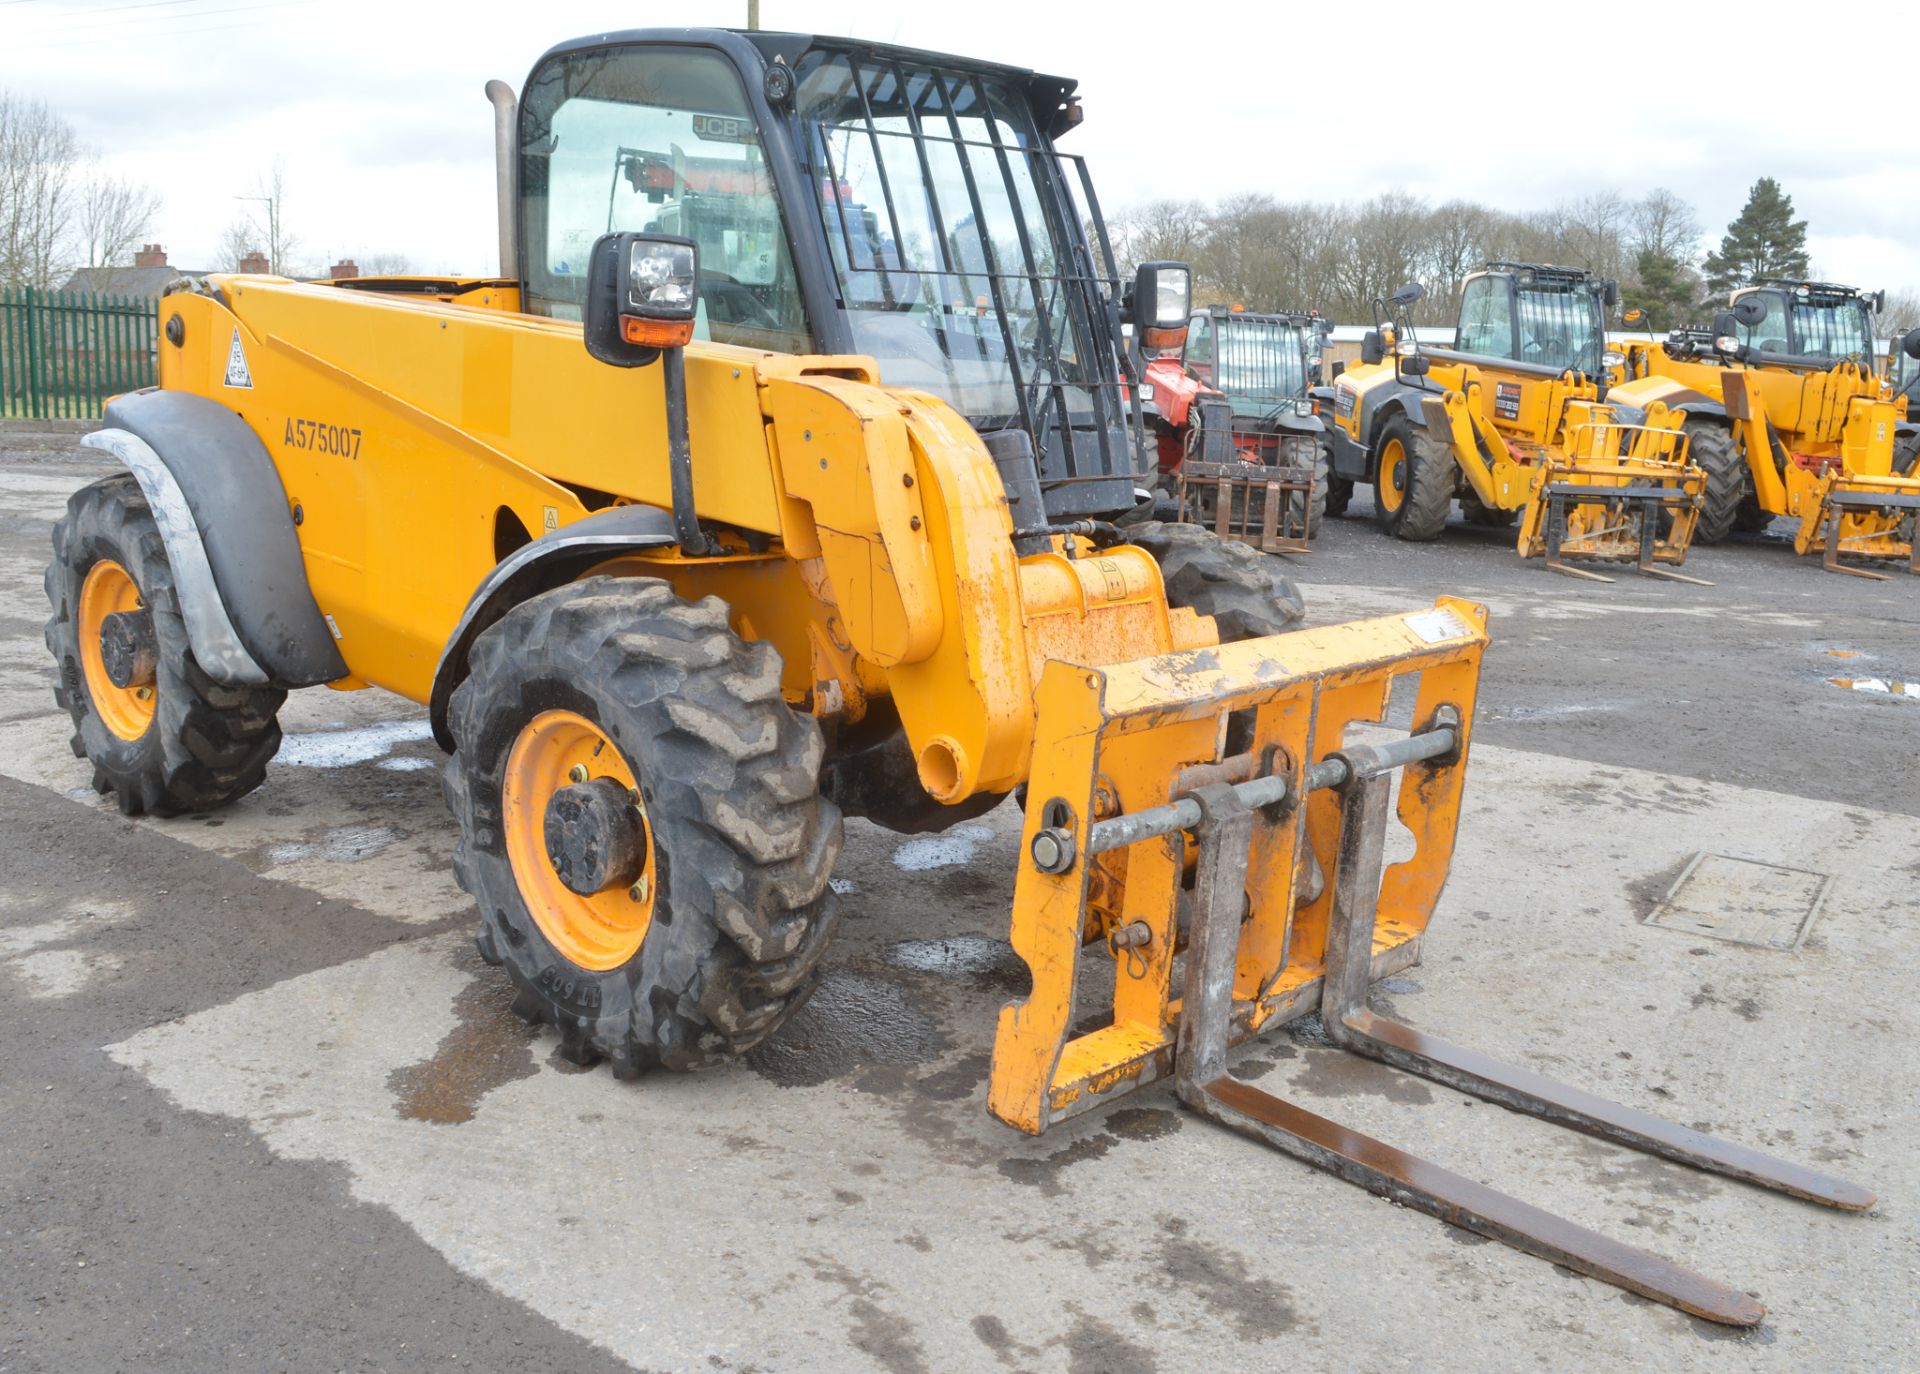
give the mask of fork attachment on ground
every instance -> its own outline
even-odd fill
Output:
[[[1865,1210],[1875,1199],[1861,1188],[1493,1060],[1370,1011],[1368,984],[1413,962],[1448,872],[1458,820],[1486,621],[1481,607],[1444,598],[1432,610],[1091,670],[1056,663],[1044,677],[1012,942],[1033,973],[1033,994],[1002,1011],[988,1096],[995,1115],[1032,1133],[1171,1072],[1180,1098],[1195,1111],[1399,1203],[1710,1321],[1752,1326],[1766,1309],[1746,1293],[1589,1230],[1229,1077],[1225,1058],[1231,1044],[1317,1008],[1334,1045],[1499,1104],[1627,1146],[1839,1209]],[[1350,726],[1383,721],[1395,678],[1418,675],[1408,731],[1377,743],[1350,740]],[[1105,954],[1112,957],[1112,1012],[1078,1020],[1075,995]],[[1412,836],[1407,858],[1385,861],[1390,809]]]
[[[1550,571],[1605,583],[1615,579],[1567,564],[1568,558],[1626,563],[1643,575],[1700,585],[1712,584],[1672,570],[1684,563],[1698,518],[1704,490],[1704,473],[1687,461],[1685,436],[1666,428],[1594,421],[1569,425],[1567,450],[1542,452],[1537,487],[1523,514],[1517,545],[1522,556],[1543,556]]]

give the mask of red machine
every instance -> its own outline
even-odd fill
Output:
[[[1261,314],[1215,306],[1193,314],[1182,353],[1157,355],[1146,364],[1144,405],[1157,440],[1158,470],[1180,505],[1180,518],[1209,526],[1222,536],[1240,539],[1268,551],[1305,551],[1325,514],[1327,473],[1323,429],[1306,391],[1319,369],[1319,351],[1332,325],[1313,314]]]

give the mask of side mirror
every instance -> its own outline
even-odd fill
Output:
[[[1737,329],[1747,323],[1740,318],[1741,314],[1737,304],[1734,309],[1715,312],[1710,323],[1714,349],[1724,355],[1743,360],[1751,351],[1750,346],[1738,340]],[[1764,305],[1760,314],[1764,318]]]
[[[1901,350],[1910,359],[1920,360],[1920,327],[1907,331],[1901,342]]]
[[[679,349],[692,339],[697,308],[698,248],[693,240],[674,236],[628,232],[603,235],[591,248],[583,324],[586,349],[597,360],[621,367],[641,367],[656,361],[663,349]]]
[[[1756,295],[1746,295],[1740,297],[1733,302],[1730,313],[1740,326],[1751,328],[1760,324],[1766,319],[1768,311],[1765,302]],[[1720,332],[1716,325],[1716,333]]]
[[[1602,283],[1602,295],[1605,306],[1610,310],[1617,305],[1619,298],[1618,282],[1613,279],[1605,279]]]
[[[1402,375],[1419,378],[1428,375],[1430,368],[1430,360],[1422,354],[1413,354],[1399,359],[1399,370]]]
[[[1631,307],[1622,312],[1622,326],[1629,328],[1639,328],[1647,324],[1647,315],[1643,308]]]
[[[1377,329],[1366,332],[1361,342],[1360,355],[1363,364],[1374,365],[1382,363],[1386,357],[1384,341],[1381,334]]]
[[[1871,298],[1873,313],[1877,315],[1884,312],[1886,291],[1882,289],[1876,291]]]
[[[1411,282],[1398,287],[1388,298],[1388,304],[1398,309],[1402,309],[1412,305],[1424,297],[1425,293],[1424,287],[1419,282]]]
[[[1188,264],[1170,261],[1153,261],[1137,266],[1131,300],[1132,321],[1143,349],[1165,350],[1182,347],[1185,341],[1191,309],[1191,270]]]

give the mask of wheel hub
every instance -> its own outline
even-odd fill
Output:
[[[88,699],[105,727],[123,740],[141,739],[153,724],[157,706],[154,682],[157,653],[151,614],[127,568],[110,559],[101,559],[90,567],[79,588],[76,613],[80,665]]]
[[[628,962],[642,945],[660,900],[655,843],[636,775],[611,738],[594,722],[571,710],[546,710],[525,724],[507,754],[500,781],[504,848],[529,915],[560,956],[585,970],[606,971]]]
[[[646,827],[626,786],[611,777],[603,777],[564,786],[553,793],[546,808],[543,826],[547,856],[561,882],[574,893],[588,897],[612,888],[631,888],[644,869],[647,851]]]
[[[152,617],[147,610],[108,613],[103,619],[100,634],[100,647],[103,668],[109,680],[120,689],[132,689],[149,686],[155,681],[158,653]]]

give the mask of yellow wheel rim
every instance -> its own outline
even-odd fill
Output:
[[[594,723],[572,711],[550,710],[538,714],[522,728],[508,754],[503,781],[503,827],[506,850],[521,895],[540,930],[559,954],[581,968],[602,972],[622,966],[635,955],[647,934],[657,899],[656,857],[650,825],[646,828],[644,864],[640,878],[630,887],[613,887],[588,896],[573,891],[561,879],[548,855],[545,828],[547,807],[554,793],[576,781],[611,777],[628,790],[644,824],[645,812],[633,773],[616,746]]]
[[[1406,453],[1403,443],[1396,438],[1387,441],[1383,447],[1379,464],[1378,481],[1376,485],[1377,497],[1382,508],[1389,513],[1397,512],[1404,502],[1406,487]]]
[[[87,694],[98,716],[113,734],[128,741],[141,739],[152,726],[156,709],[156,688],[152,685],[119,688],[108,675],[104,664],[101,639],[105,620],[111,614],[139,610],[146,606],[135,582],[123,566],[111,560],[101,560],[89,570],[80,587],[78,610],[78,640]]]

